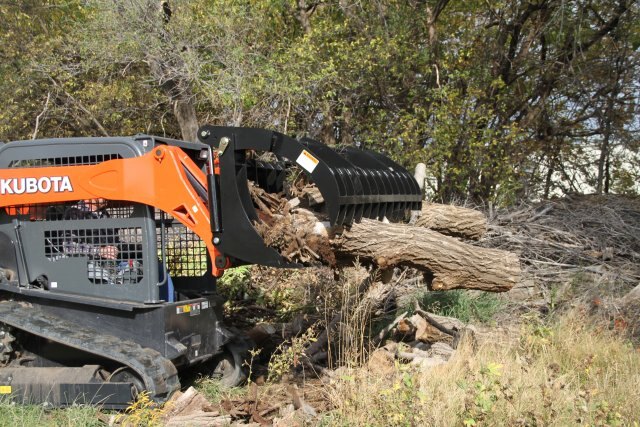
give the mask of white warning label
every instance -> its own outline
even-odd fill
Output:
[[[305,150],[303,150],[296,160],[297,165],[298,164],[308,172],[312,173],[320,161],[312,155],[312,154]]]

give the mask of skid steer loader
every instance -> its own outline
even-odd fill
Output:
[[[242,364],[249,343],[222,321],[222,299],[216,292],[216,279],[228,268],[249,263],[277,267],[297,267],[263,242],[253,226],[257,218],[247,186],[248,179],[269,192],[282,192],[288,170],[298,168],[316,183],[324,198],[326,213],[333,224],[348,225],[363,218],[401,217],[420,207],[421,193],[409,172],[380,154],[347,147],[335,149],[309,139],[297,140],[276,132],[260,129],[202,126],[197,143],[151,136],[51,139],[12,142],[0,147],[0,392],[18,402],[63,406],[76,403],[99,404],[106,408],[124,408],[143,389],[156,401],[162,402],[180,387],[178,372],[196,365],[210,369],[231,386],[245,380]],[[264,162],[255,155],[264,151],[275,161]]]

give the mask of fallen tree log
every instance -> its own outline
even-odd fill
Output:
[[[478,240],[487,232],[487,219],[483,213],[476,210],[450,205],[431,203],[423,203],[422,211],[415,224],[417,226],[425,227],[439,232],[451,236],[474,240]]]
[[[508,291],[518,282],[520,273],[519,259],[515,254],[504,251],[473,246],[429,229],[398,224],[390,224],[364,219],[360,223],[356,223],[332,239],[332,245],[337,254],[343,257],[348,256],[357,257],[375,262],[381,268],[404,265],[409,266],[428,273],[431,279],[431,290],[472,289],[494,292]]]

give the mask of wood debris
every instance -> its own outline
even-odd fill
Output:
[[[406,266],[415,268],[426,273],[432,290],[473,289],[495,292],[503,292],[512,288],[519,280],[520,267],[518,257],[510,252],[473,246],[454,238],[426,228],[402,224],[395,224],[365,219],[348,227],[332,228],[322,220],[322,216],[302,208],[289,209],[286,198],[266,193],[258,187],[252,186],[251,193],[262,221],[254,226],[268,245],[278,250],[287,260],[309,265],[321,262],[333,266],[339,261],[349,263],[356,258],[372,262],[382,269],[391,269],[396,266]]]

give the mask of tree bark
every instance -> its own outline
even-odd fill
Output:
[[[179,98],[174,100],[174,114],[179,124],[182,136],[182,139],[186,141],[197,142],[198,121],[195,107],[193,101],[190,99],[181,99]]]
[[[432,278],[430,286],[432,290],[473,289],[494,292],[502,292],[510,290],[519,280],[520,271],[519,258],[514,254],[503,251],[473,246],[428,229],[397,224],[387,224],[370,220],[363,220],[358,224],[354,224],[332,240],[332,244],[338,256],[355,257],[372,261],[382,268],[404,265],[412,267],[424,272]]]
[[[475,210],[456,206],[431,203],[423,203],[422,212],[414,225],[428,228],[439,232],[446,235],[464,238],[474,240],[479,240],[486,233],[487,227],[487,220],[485,216],[482,212]]]

